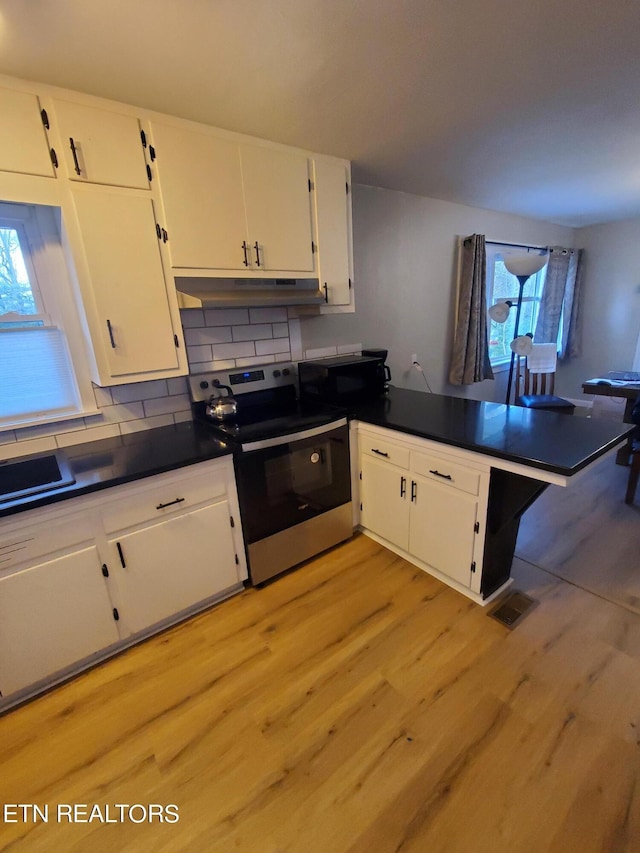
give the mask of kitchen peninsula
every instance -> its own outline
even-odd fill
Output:
[[[632,426],[501,404],[392,388],[387,396],[356,407],[360,496],[360,525],[364,532],[479,603],[489,603],[508,583],[521,516],[549,485],[571,486],[579,473],[625,439]]]

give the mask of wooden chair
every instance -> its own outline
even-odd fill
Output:
[[[554,394],[555,378],[555,362],[554,369],[543,372],[529,370],[528,357],[518,355],[516,369],[516,404],[527,408],[554,411],[572,415],[576,406],[569,401]]]

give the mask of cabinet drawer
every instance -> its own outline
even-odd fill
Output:
[[[411,462],[412,471],[421,476],[458,489],[476,496],[479,492],[481,472],[450,461],[445,457],[427,455],[420,453],[412,453]]]
[[[51,555],[93,539],[92,519],[87,515],[74,515],[66,518],[52,521],[42,520],[36,524],[6,524],[0,527],[0,572],[31,562],[46,555]]]
[[[148,485],[130,487],[131,493],[122,495],[119,501],[105,505],[102,513],[105,531],[109,533],[121,530],[182,511],[188,508],[226,495],[226,481],[223,469],[218,472],[209,470],[209,473],[187,478],[179,478],[161,475]]]
[[[374,457],[382,461],[388,462],[405,469],[409,468],[410,453],[409,449],[395,443],[379,437],[361,433],[359,439],[361,452]]]

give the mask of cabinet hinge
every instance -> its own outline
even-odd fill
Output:
[[[101,571],[102,569],[102,574],[105,578],[109,577],[109,573],[108,568],[106,564],[102,564]]]
[[[233,529],[235,526],[235,522],[233,516],[230,516],[230,525]]]
[[[41,111],[41,119],[44,126],[47,130],[50,129],[50,125],[48,117],[48,115],[44,107]]]
[[[475,573],[476,571],[476,563],[475,561],[471,563],[471,573]]]
[[[147,148],[147,141],[145,131],[141,129],[140,132],[141,141],[144,148]]]
[[[479,533],[480,527],[480,525],[478,521],[476,521],[474,525],[474,531],[476,534]]]
[[[179,339],[177,335],[178,334],[174,334],[174,343],[176,348],[179,348]]]
[[[146,168],[147,174],[149,182],[152,182],[153,178],[152,172],[150,167],[147,163]]]
[[[117,608],[113,608],[113,617],[115,621],[119,621],[120,617]]]
[[[57,155],[54,148],[50,148],[50,157],[54,168],[58,168],[58,160]]]

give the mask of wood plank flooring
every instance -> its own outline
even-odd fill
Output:
[[[487,616],[486,611],[361,535],[260,590],[250,590],[128,651],[0,719],[0,802],[50,805],[50,819],[0,824],[1,851],[250,851],[254,853],[381,853],[401,851],[462,853],[640,851],[640,616],[518,559],[513,567],[518,587],[541,602],[512,632]],[[180,822],[57,823],[56,804],[117,805],[177,804]]]

